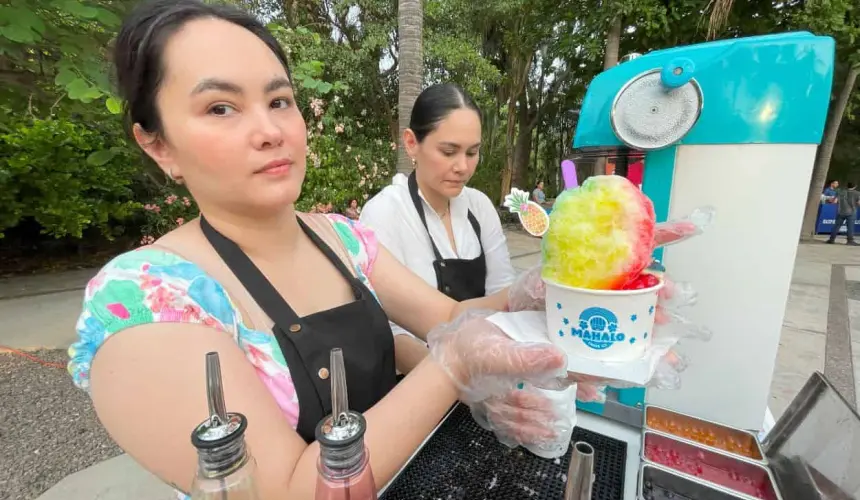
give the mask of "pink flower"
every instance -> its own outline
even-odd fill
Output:
[[[190,207],[191,203],[190,199],[187,197],[183,197],[182,201],[183,203],[186,207]]]
[[[153,211],[156,213],[160,213],[161,211],[161,210],[160,206],[154,206]]]
[[[154,277],[148,274],[141,275],[141,280],[140,287],[144,290],[158,287],[163,281],[159,278]]]
[[[187,304],[184,309],[181,320],[183,322],[191,322],[200,320],[201,313],[201,309],[197,306],[192,304]]]
[[[184,218],[180,218],[182,217],[176,219],[177,226],[178,225],[180,226],[183,225],[185,221]]]
[[[164,287],[160,287],[153,290],[147,297],[151,304],[151,309],[155,312],[159,312],[163,310],[172,308],[173,304],[175,301],[175,297],[172,291]]]
[[[178,198],[178,196],[174,195],[170,195],[165,198],[165,203],[169,205],[172,205]]]
[[[160,319],[163,322],[180,322],[182,318],[183,314],[182,310],[171,307],[165,307],[159,311]]]
[[[251,360],[252,364],[259,366],[272,362],[272,359],[269,355],[252,344],[248,343],[249,344],[245,344],[246,351],[248,356]]]
[[[344,125],[342,124],[337,124],[335,128],[335,132],[338,134],[340,134],[344,132]]]
[[[317,128],[320,132],[321,131],[323,130],[324,126],[322,121],[320,121],[319,123],[318,121]]]
[[[393,142],[389,144],[391,145],[390,146],[392,151],[396,151],[397,149],[397,144]]]
[[[293,426],[297,425],[298,420],[299,410],[294,384],[289,374],[279,373],[270,376],[264,367],[254,364],[258,376],[267,388],[288,421]]]
[[[155,238],[151,235],[147,235],[142,237],[141,241],[141,245],[150,245],[154,243],[155,242]]]
[[[311,101],[310,105],[313,111],[315,117],[321,117],[324,112],[324,107],[325,103],[322,99],[315,98]]]
[[[118,303],[107,304],[106,308],[116,317],[124,320],[130,318],[130,313],[122,303]]]

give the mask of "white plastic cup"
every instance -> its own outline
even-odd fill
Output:
[[[548,333],[551,342],[563,350],[571,359],[580,358],[612,362],[626,362],[642,358],[651,342],[659,290],[665,285],[662,281],[654,287],[638,290],[597,290],[569,287],[545,280],[546,286],[546,310]]]
[[[538,389],[542,394],[555,404],[567,407],[569,420],[566,422],[570,426],[563,429],[556,429],[560,434],[554,439],[547,442],[527,444],[523,446],[533,454],[544,459],[554,459],[562,457],[566,454],[571,443],[572,434],[577,422],[576,415],[576,404],[577,384],[573,384],[561,391],[544,389]]]

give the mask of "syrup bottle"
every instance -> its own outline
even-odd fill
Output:
[[[225,406],[219,358],[216,352],[206,354],[207,395],[210,417],[195,428],[192,434],[192,443],[198,451],[198,470],[192,486],[191,496],[192,500],[260,500],[255,482],[256,465],[255,461],[246,447],[244,437],[248,422],[245,416],[239,413],[228,413]]]
[[[369,454],[364,443],[364,435],[366,431],[366,421],[360,413],[349,411],[348,406],[347,389],[342,349],[337,348],[331,350],[330,363],[332,414],[321,421],[317,426],[315,436],[320,448],[320,456],[318,464],[318,478],[315,493],[315,500],[377,500],[375,483],[369,463]]]

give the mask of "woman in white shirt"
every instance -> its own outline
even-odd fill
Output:
[[[366,203],[359,221],[375,230],[379,241],[401,262],[437,289],[455,300],[461,301],[493,294],[512,284],[515,278],[499,216],[494,205],[484,193],[466,186],[477,167],[481,142],[481,113],[471,98],[458,86],[449,83],[430,86],[418,96],[411,113],[410,126],[404,133],[404,145],[414,165],[414,171],[408,176],[398,173],[391,184]],[[403,329],[395,328],[395,334],[405,333]]]

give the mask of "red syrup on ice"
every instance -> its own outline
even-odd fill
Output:
[[[653,462],[709,482],[764,500],[772,500],[770,485],[763,479],[750,477],[735,469],[729,468],[720,468],[707,463],[706,451],[696,450],[681,443],[676,444],[667,440],[662,443],[646,442],[645,449],[645,457]]]

